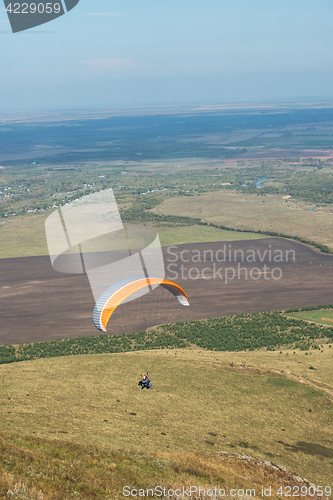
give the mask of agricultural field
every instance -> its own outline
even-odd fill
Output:
[[[293,318],[300,319],[307,321],[324,324],[330,326],[328,325],[333,325],[333,311],[331,310],[321,310],[317,311],[310,311],[294,313],[288,313],[288,317],[289,316]]]
[[[138,332],[157,325],[219,317],[229,315],[269,311],[333,303],[332,274],[332,256],[320,253],[305,245],[281,238],[266,238],[262,239],[227,242],[197,243],[164,248],[163,252],[166,268],[166,278],[176,281],[187,293],[191,307],[182,307],[174,296],[161,287],[133,301],[120,305],[113,314],[108,326],[108,334],[117,334]],[[82,274],[70,274],[60,273],[52,269],[48,255],[15,259],[0,259],[0,310],[1,320],[0,345],[26,343],[71,337],[92,336],[98,333],[92,322],[92,314],[95,303],[87,277]],[[231,250],[231,260],[222,263],[220,257],[226,245],[226,251]],[[277,264],[279,268],[279,279],[272,279],[271,272]],[[255,255],[255,262],[241,261],[241,256]],[[283,256],[283,261],[275,264],[273,258],[275,253]],[[191,262],[192,255],[199,255],[201,261]],[[242,268],[238,275],[238,264]],[[262,270],[266,264],[266,273]]]
[[[48,215],[40,214],[31,214],[24,216],[16,217],[6,222],[6,224],[0,226],[0,258],[12,258],[42,255],[48,255],[48,251],[45,232],[45,221]]]
[[[48,255],[48,250],[45,232],[45,221],[50,212],[46,214],[30,214],[23,216],[13,218],[4,225],[0,226],[0,258],[11,258]],[[267,238],[267,235],[263,235],[251,233],[222,230],[216,228],[196,225],[188,226],[183,225],[170,227],[167,225],[160,226],[154,225],[159,235],[160,241],[162,246],[176,245],[187,243],[225,241],[238,241],[243,240]]]
[[[261,353],[227,353],[211,352],[200,349],[179,349],[79,356],[37,360],[2,366],[0,371],[1,395],[1,432],[5,435],[29,435],[42,440],[64,443],[103,448],[110,451],[119,449],[153,453],[209,453],[221,451],[244,454],[281,465],[316,484],[330,484],[332,473],[332,402],[328,382],[320,382],[332,368],[332,350],[324,345],[322,351],[313,351],[311,355],[292,351]],[[154,388],[150,391],[138,389],[137,384],[141,373],[149,370]]]
[[[175,215],[181,212],[183,216],[194,217],[200,217],[202,221],[232,227],[236,229],[262,231],[274,231],[300,237],[326,245],[333,249],[333,239],[332,224],[333,216],[332,209],[312,211],[310,205],[292,203],[279,195],[269,194],[263,197],[244,193],[222,191],[185,198],[168,198],[161,205],[151,210],[160,215]]]
[[[269,186],[265,188],[268,192],[261,191],[256,194],[235,190],[235,182],[229,186],[222,186],[211,181],[221,176],[225,179],[225,175],[191,171],[174,177],[167,176],[170,188],[163,188],[163,179],[159,179],[155,192],[146,192],[145,197],[134,189],[132,183],[140,182],[146,185],[138,189],[144,192],[154,176],[147,173],[142,176],[126,177],[126,182],[130,183],[124,192],[115,191],[117,201],[123,221],[133,224],[153,225],[159,233],[162,246],[175,244],[216,241],[230,241],[260,238],[258,230],[302,238],[319,246],[325,245],[332,250],[331,219],[333,215],[331,205],[317,206],[301,200],[297,201],[285,195],[270,193]],[[44,255],[48,254],[44,227],[47,216],[59,206],[81,196],[114,185],[110,174],[108,178],[99,184],[93,183],[82,190],[72,191],[55,202],[47,198],[42,202],[37,200],[35,206],[33,193],[29,199],[29,204],[36,209],[8,206],[3,211],[0,226],[0,258],[18,257]],[[207,223],[236,230],[227,230],[203,226]],[[5,204],[17,202],[14,195],[13,202],[11,198]],[[178,190],[181,184],[189,189]],[[162,189],[169,190],[167,195]],[[17,210],[12,213],[5,210]],[[226,177],[231,180],[229,172]],[[184,179],[188,184],[181,183]],[[117,178],[113,182],[120,182]]]

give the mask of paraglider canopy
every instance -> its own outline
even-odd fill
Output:
[[[153,285],[160,285],[172,293],[182,305],[189,306],[188,298],[184,290],[178,285],[168,280],[152,277],[136,276],[138,277],[129,278],[119,281],[107,289],[99,298],[96,303],[93,314],[93,319],[95,327],[100,330],[105,332],[109,319],[115,310],[127,297],[141,289]]]

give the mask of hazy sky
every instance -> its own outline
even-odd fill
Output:
[[[22,33],[12,34],[4,7],[0,10],[0,112],[14,110],[43,110],[81,108],[108,108],[119,105],[177,104],[223,102],[227,100],[259,99],[268,100],[310,97],[333,98],[333,0],[327,0],[182,0],[80,0],[78,6],[65,15],[47,24]]]

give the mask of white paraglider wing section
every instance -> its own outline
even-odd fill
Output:
[[[94,297],[96,302],[106,289],[112,285],[124,279],[133,277],[134,276],[144,276],[143,269],[140,257],[138,253],[121,260],[120,262],[116,262],[92,269],[87,271],[87,273]],[[128,298],[124,299],[122,303],[126,303],[147,293],[150,289],[143,289],[134,293]]]
[[[161,284],[165,276],[165,269],[163,255],[161,251],[161,247],[160,242],[158,234],[154,241],[148,246],[141,251],[142,255],[145,266],[147,272],[147,276],[155,277],[159,278],[161,281]],[[150,285],[153,289],[159,286],[159,284]]]
[[[53,265],[57,257],[69,250],[70,246],[68,239],[64,230],[58,209],[46,219],[45,226],[48,248],[51,261],[52,265]],[[82,272],[82,265],[80,272]]]
[[[123,229],[123,225],[120,216],[115,198],[112,189],[108,189],[91,195],[85,196],[66,205],[61,209],[66,229],[72,246],[78,245],[84,242],[115,231]]]

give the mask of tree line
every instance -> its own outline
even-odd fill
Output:
[[[314,324],[298,319],[289,318],[281,312],[265,312],[206,319],[208,320],[178,322],[173,324],[166,324],[147,331],[110,336],[104,335],[55,340],[15,346],[8,345],[0,347],[0,364],[64,356],[91,354],[118,353],[141,350],[170,349],[187,347],[194,345],[213,351],[252,351],[260,349],[275,350],[285,347],[304,350],[317,347],[318,341],[333,340],[333,328]],[[332,308],[331,306],[319,306],[312,309],[303,308],[299,310],[313,310],[320,308]],[[294,312],[299,311],[290,308],[287,312]]]

